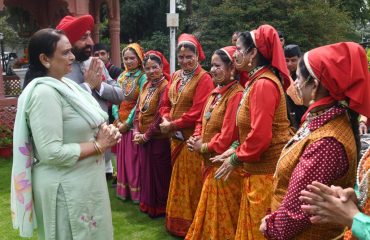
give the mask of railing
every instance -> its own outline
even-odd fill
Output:
[[[12,75],[14,76],[3,76],[3,80],[5,97],[18,97],[21,93],[21,85],[19,77],[16,75]]]
[[[0,76],[0,125],[6,125],[13,129],[17,108],[17,103],[18,97],[21,92],[20,81],[17,75],[11,76]],[[1,68],[0,73],[1,75]]]
[[[18,98],[16,97],[10,97],[8,98],[0,99],[0,125],[6,125],[13,129],[15,119],[17,108],[17,102]]]

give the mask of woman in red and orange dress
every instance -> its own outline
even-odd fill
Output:
[[[188,141],[188,146],[191,151],[201,152],[204,156],[203,177],[204,181],[201,196],[193,222],[187,234],[185,239],[234,239],[236,230],[240,204],[242,179],[241,172],[233,171],[227,181],[221,181],[214,178],[216,171],[221,164],[212,164],[209,158],[218,154],[222,154],[237,138],[237,129],[235,125],[237,108],[242,96],[243,88],[238,81],[234,79],[236,70],[233,61],[233,57],[236,47],[230,46],[215,51],[212,57],[210,73],[214,82],[217,86],[212,92],[208,98],[203,112],[201,120],[197,125],[194,134]]]
[[[172,167],[171,162],[170,142],[167,136],[160,132],[159,125],[161,121],[161,117],[159,113],[160,103],[169,79],[169,64],[165,57],[160,52],[151,50],[146,53],[143,61],[143,65],[147,80],[139,97],[134,120],[134,137],[133,141],[139,145],[138,150],[138,157],[140,164],[140,210],[146,213],[151,217],[156,217],[163,216],[165,213],[167,199]]]
[[[281,46],[277,32],[272,26],[262,25],[257,29],[250,32],[241,33],[237,41],[235,57],[235,64],[238,70],[248,71],[249,78],[237,111],[236,120],[238,131],[238,142],[233,143],[232,147],[221,155],[214,157],[213,161],[219,161],[223,162],[222,166],[218,169],[215,175],[216,178],[227,177],[236,166],[243,164],[243,170],[245,174],[243,179],[242,194],[238,223],[235,239],[265,239],[259,228],[260,222],[270,207],[272,191],[273,175],[279,155],[283,147],[293,134],[288,119],[284,91],[290,84],[288,70],[286,64],[283,50]]]
[[[279,160],[274,178],[273,195],[271,205],[272,213],[266,216],[260,228],[268,239],[341,239],[344,227],[336,222],[314,225],[310,224],[310,214],[304,212],[300,205],[308,203],[299,199],[302,191],[310,189],[308,185],[315,181],[325,184],[338,186],[342,188],[354,187],[358,156],[360,145],[358,131],[358,118],[359,114],[370,117],[370,83],[366,53],[359,44],[351,42],[343,42],[315,48],[305,53],[298,63],[296,86],[298,94],[308,108],[302,119],[301,127],[284,148]]]
[[[194,152],[190,152],[186,146],[186,140],[193,134],[196,122],[200,116],[207,97],[214,87],[212,80],[209,74],[200,66],[199,62],[205,59],[204,53],[201,46],[198,41],[193,35],[187,34],[181,34],[178,40],[177,57],[181,69],[175,72],[164,96],[163,105],[160,110],[163,120],[160,126],[163,133],[171,133],[171,158],[173,166],[166,212],[166,227],[168,231],[174,235],[184,237],[186,234],[192,222],[198,203],[202,187],[201,170],[202,157],[200,153]]]
[[[136,103],[142,88],[146,80],[146,76],[142,68],[142,63],[144,55],[144,52],[138,43],[132,43],[122,50],[122,54],[123,62],[125,66],[125,70],[118,78],[118,83],[123,90],[125,97],[119,107],[119,117],[115,123],[122,134],[122,140],[117,146],[117,187],[116,189],[117,197],[124,200],[130,198],[135,203],[139,203],[140,190],[139,175],[140,167],[138,159],[138,146],[132,142],[133,136],[133,125]]]

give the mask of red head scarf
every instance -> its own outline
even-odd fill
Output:
[[[252,38],[256,47],[259,51],[267,60],[271,62],[271,66],[277,69],[280,73],[280,77],[282,78],[284,90],[288,88],[290,84],[290,76],[289,71],[287,67],[283,48],[281,44],[279,36],[276,30],[272,26],[268,25],[262,25],[255,30],[251,31]]]
[[[236,50],[236,46],[227,46],[220,49],[220,50],[226,53],[226,54],[233,63],[234,58],[234,54]]]
[[[188,34],[184,33],[180,35],[178,39],[178,45],[180,45],[182,43],[189,43],[195,46],[197,50],[198,54],[199,61],[204,61],[205,59],[205,55],[203,51],[202,47],[196,37],[190,34]]]
[[[358,44],[351,42],[342,42],[336,44],[328,45],[316,48],[306,53],[303,58],[306,66],[311,75],[322,83],[322,84],[329,92],[332,98],[339,101],[349,99],[349,108],[369,118],[370,116],[370,80],[367,57],[364,49]]]
[[[150,50],[145,53],[145,56],[154,55],[160,58],[162,62],[163,68],[163,73],[165,77],[169,82],[170,80],[170,66],[167,60],[161,52],[153,50]]]
[[[69,16],[65,16],[59,23],[56,28],[56,29],[65,31],[64,32],[67,37],[72,45],[77,41],[81,39],[81,38],[88,30],[92,31],[94,26],[94,20],[92,16],[90,15],[82,15],[84,16],[77,17]]]
[[[226,46],[226,47],[219,49],[225,52],[231,61],[234,61],[234,54],[236,50],[236,46]],[[240,71],[239,78],[240,78],[239,81],[242,86],[246,85],[245,84],[248,80],[249,79],[248,74],[246,71]]]

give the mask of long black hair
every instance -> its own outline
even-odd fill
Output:
[[[29,68],[26,73],[23,88],[25,88],[34,78],[46,76],[47,74],[47,69],[41,62],[39,58],[40,54],[45,54],[48,58],[52,57],[56,49],[57,44],[61,37],[61,36],[65,34],[61,31],[50,28],[45,28],[47,29],[42,29],[33,34],[31,38],[28,46],[29,56],[29,64],[30,62]]]

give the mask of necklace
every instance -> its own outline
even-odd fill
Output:
[[[302,125],[294,136],[288,142],[284,147],[283,150],[284,154],[281,155],[278,160],[276,165],[276,169],[274,174],[274,178],[276,176],[278,171],[278,167],[282,159],[293,149],[297,146],[299,142],[307,137],[311,132],[308,127],[310,121],[308,120],[306,120]],[[284,152],[287,148],[289,148],[288,150]]]
[[[310,112],[306,119],[302,125],[298,130],[295,135],[291,138],[283,148],[283,150],[284,154],[281,155],[277,163],[275,172],[274,176],[276,176],[278,169],[279,164],[281,160],[282,159],[302,140],[309,136],[311,133],[311,131],[308,126],[315,119],[332,110],[335,106],[332,106],[331,108],[315,113]],[[288,150],[284,152],[287,148]]]
[[[211,117],[213,111],[219,103],[220,102],[222,98],[222,94],[220,93],[218,93],[211,103],[210,107],[209,107],[207,112],[205,112],[205,117],[206,121],[210,121],[209,120]],[[233,84],[228,87],[228,89],[232,88],[236,83],[235,81]],[[221,88],[220,86],[217,87]]]
[[[358,186],[360,194],[360,196],[358,196],[358,205],[362,208],[363,208],[366,202],[368,196],[369,184],[368,180],[370,175],[370,169],[366,170],[364,166],[366,160],[369,155],[370,148],[368,148],[364,155],[362,157],[360,161],[358,166],[356,178],[356,182]]]
[[[237,112],[237,116],[238,115],[241,108],[241,107],[246,99],[247,96],[251,88],[251,87],[256,80],[258,78],[254,79],[253,79],[244,90],[243,93],[242,98],[238,106]],[[248,73],[249,77],[251,78],[260,70],[266,66],[260,66],[253,69],[253,70]],[[236,125],[238,125],[237,122],[236,120]]]
[[[213,100],[210,106],[204,116],[205,116],[206,121],[207,121],[211,118],[212,112],[214,109],[219,103],[222,97],[222,96],[219,92]]]
[[[170,97],[172,105],[176,105],[178,102],[178,101],[180,98],[183,91],[193,77],[194,77],[196,69],[198,68],[198,63],[195,68],[191,71],[190,72],[186,72],[183,70],[182,69],[180,73],[179,80],[177,81],[174,82],[175,89],[176,88],[178,81],[180,81],[180,84],[178,90],[178,94],[175,100],[171,100],[175,98]],[[174,93],[172,94],[175,94],[175,91],[173,91]]]
[[[130,72],[130,74],[127,78],[124,74],[122,77],[119,81],[121,83],[121,87],[124,91],[124,96],[126,97],[130,95],[136,87],[137,83],[137,81],[143,74],[144,73],[140,73],[137,77],[134,76],[135,72]]]
[[[266,66],[259,66],[257,67],[256,67],[249,72],[248,73],[249,77],[251,78],[261,69],[265,67]]]
[[[183,91],[183,90],[187,84],[193,77],[196,69],[197,69],[198,65],[194,68],[194,69],[189,72],[185,72],[183,69],[181,72],[181,80],[179,88],[179,93]]]
[[[158,88],[159,84],[164,80],[164,77],[163,77],[160,79],[154,80],[151,84],[150,88],[149,86],[148,88],[148,92],[145,97],[143,104],[140,104],[139,108],[141,113],[146,113],[149,109],[150,102],[155,93]]]

